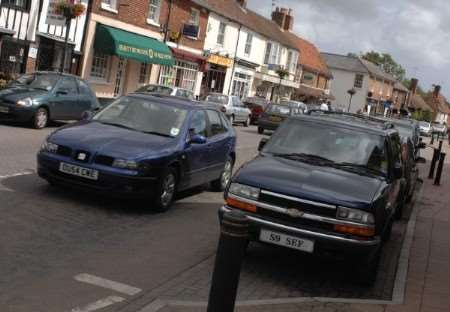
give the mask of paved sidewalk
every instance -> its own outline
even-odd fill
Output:
[[[421,167],[421,176],[424,181],[421,192],[422,196],[417,201],[410,225],[415,223],[415,229],[410,250],[409,259],[405,259],[409,263],[406,279],[406,287],[400,287],[396,296],[404,299],[398,302],[387,300],[381,301],[338,298],[319,298],[305,297],[285,300],[249,301],[243,302],[236,307],[236,312],[254,312],[258,311],[289,312],[318,311],[329,312],[342,311],[356,312],[360,311],[389,312],[446,312],[450,311],[450,208],[448,204],[450,200],[450,150],[446,141],[442,150],[448,154],[441,181],[441,186],[434,186],[432,180],[427,179],[432,149],[427,149],[423,153],[428,163]],[[150,304],[135,310],[141,312],[206,312],[205,302],[167,300],[163,301],[155,300]],[[398,271],[396,275],[402,275]]]

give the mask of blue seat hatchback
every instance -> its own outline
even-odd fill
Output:
[[[57,130],[50,135],[43,144],[38,154],[38,174],[52,184],[66,184],[84,189],[98,191],[111,196],[118,195],[153,199],[149,206],[158,211],[165,211],[170,208],[177,192],[210,183],[215,190],[223,190],[229,182],[235,160],[235,152],[236,136],[232,126],[223,114],[215,107],[193,104],[189,101],[158,96],[145,95],[136,93],[120,98],[92,117]]]

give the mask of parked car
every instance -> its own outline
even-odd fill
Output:
[[[47,138],[38,154],[38,174],[52,184],[70,185],[89,190],[98,191],[108,195],[140,197],[154,201],[147,206],[159,211],[166,211],[170,207],[178,192],[211,182],[213,187],[218,190],[223,190],[230,179],[235,159],[236,136],[232,126],[223,114],[215,107],[200,105],[195,105],[188,101],[140,94],[133,94],[122,97],[101,111],[93,117],[57,130]]]
[[[333,253],[347,256],[350,261],[355,261],[355,277],[365,284],[372,284],[375,280],[383,243],[389,239],[396,210],[399,203],[399,191],[403,173],[400,152],[400,141],[397,130],[377,122],[338,119],[327,115],[300,116],[288,118],[269,139],[263,138],[259,147],[260,152],[258,156],[240,168],[234,176],[224,195],[227,203],[219,210],[219,217],[230,210],[239,210],[247,216],[250,224],[249,228],[251,240],[290,248],[309,253]]]
[[[424,121],[420,121],[419,123],[420,131],[420,135],[425,136],[431,136],[433,129],[431,125],[431,123]]]
[[[280,101],[280,104],[283,105],[290,106],[288,107],[300,109],[302,113],[306,113],[308,110],[308,108],[306,104],[302,102],[298,101],[288,100],[284,100]]]
[[[258,124],[258,133],[263,134],[265,130],[276,130],[281,123],[287,118],[291,116],[294,116],[303,114],[305,110],[303,108],[289,105],[271,103],[268,106],[264,112],[260,117]]]
[[[433,132],[433,133],[437,133],[440,136],[445,136],[447,131],[447,128],[445,124],[441,124],[441,123],[436,122],[432,124]]]
[[[245,98],[243,101],[244,105],[251,111],[250,124],[257,124],[259,118],[269,104],[270,102],[264,98],[258,97],[248,97],[250,98]]]
[[[48,124],[50,120],[81,120],[83,112],[97,110],[100,106],[94,93],[86,82],[78,77],[66,74],[62,74],[53,72],[35,72],[37,73],[25,74],[10,83],[7,88],[0,91],[0,119],[22,122],[30,122],[32,127],[39,129],[45,128]]]
[[[185,89],[182,88],[169,86],[153,84],[148,84],[150,85],[145,85],[139,88],[134,92],[139,93],[146,93],[153,94],[166,95],[189,99],[190,100],[194,100],[195,98],[194,94],[192,91]]]
[[[205,101],[209,104],[215,105],[219,107],[222,112],[227,116],[231,123],[243,123],[243,125],[247,127],[250,124],[251,112],[241,101],[238,96],[231,96],[225,95],[218,93],[211,93],[206,97]]]

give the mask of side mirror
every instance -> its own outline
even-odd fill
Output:
[[[422,163],[422,164],[426,163],[426,159],[423,157],[418,157],[415,159],[416,163]]]
[[[258,147],[258,151],[261,151],[264,147],[268,141],[268,138],[262,138],[260,142],[259,143]]]
[[[403,176],[403,168],[401,163],[400,162],[396,162],[398,163],[395,163],[394,168],[394,178],[397,179],[401,179]]]
[[[83,119],[81,120],[90,120],[92,119],[94,114],[90,111],[84,111],[82,114],[81,118]]]
[[[193,135],[190,140],[190,143],[197,144],[205,144],[206,142],[206,138],[204,136],[196,134],[197,135]]]
[[[427,148],[426,147],[426,143],[425,142],[421,142],[418,144],[418,148],[421,149]]]

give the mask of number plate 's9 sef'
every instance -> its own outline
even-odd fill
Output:
[[[270,231],[266,230],[260,230],[260,241],[269,243],[290,248],[312,253],[314,249],[314,241],[297,237],[284,234]]]

